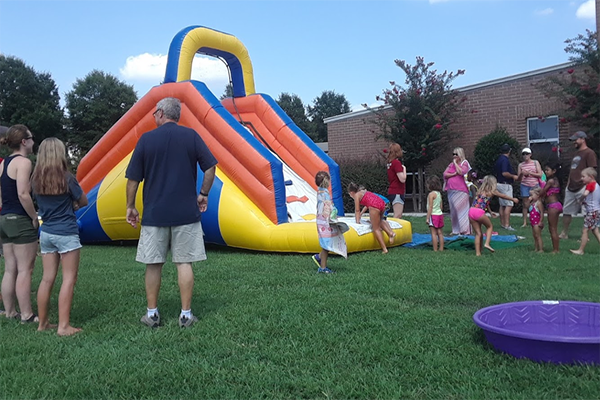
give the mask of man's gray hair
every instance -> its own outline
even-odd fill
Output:
[[[181,110],[181,103],[179,99],[175,98],[168,97],[161,100],[157,103],[156,108],[162,110],[165,118],[178,122],[180,118]]]

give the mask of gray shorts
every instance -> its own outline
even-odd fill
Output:
[[[497,191],[510,197],[514,197],[513,194],[513,189],[512,184],[504,184],[498,183],[497,186]],[[506,200],[501,198],[499,198],[499,205],[502,206],[514,206],[514,205],[513,201]]]
[[[180,226],[166,227],[142,226],[136,257],[136,261],[146,264],[161,264],[166,262],[167,258],[167,252],[171,249],[173,263],[190,263],[206,259],[202,227],[200,222],[190,224]]]
[[[57,253],[62,254],[79,249],[82,247],[79,236],[77,235],[69,235],[65,236],[52,234],[42,231],[40,235],[40,250],[42,254]]]
[[[576,192],[571,191],[567,189],[565,191],[565,195],[563,207],[563,214],[570,215],[575,215],[581,212],[581,199],[585,190],[585,186]]]

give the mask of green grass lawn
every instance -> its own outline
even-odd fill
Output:
[[[61,339],[53,332],[38,333],[35,326],[24,326],[0,317],[0,399],[62,398],[101,399],[158,399],[187,398],[234,399],[259,398],[294,399],[298,398],[423,399],[455,398],[584,399],[598,398],[600,391],[600,367],[541,364],[494,352],[471,318],[481,307],[506,302],[532,300],[559,300],[600,301],[600,247],[593,236],[584,256],[573,256],[567,249],[576,247],[583,219],[575,218],[571,228],[572,239],[561,241],[561,254],[535,254],[529,229],[519,229],[514,233],[527,237],[523,245],[476,258],[474,252],[451,250],[439,254],[427,249],[392,248],[386,256],[377,251],[349,255],[348,261],[336,256],[329,259],[334,275],[318,275],[309,255],[260,253],[208,246],[208,260],[197,265],[193,310],[201,320],[192,329],[182,330],[176,324],[180,306],[174,265],[165,264],[160,303],[163,326],[153,331],[138,322],[145,309],[144,267],[134,261],[135,246],[84,246],[71,322],[85,331],[75,336]],[[423,218],[410,218],[414,232],[428,232]],[[37,261],[33,286],[37,289],[41,276],[41,259]],[[57,286],[52,298],[51,319],[56,321]],[[547,228],[544,230],[545,250],[552,250]],[[513,226],[521,225],[515,216]]]

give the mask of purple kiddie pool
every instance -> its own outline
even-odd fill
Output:
[[[600,303],[569,301],[526,301],[495,305],[478,310],[473,317],[475,324],[483,329],[487,340],[498,350],[519,358],[527,358],[538,362],[600,364]]]

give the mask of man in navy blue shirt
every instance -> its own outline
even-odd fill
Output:
[[[495,164],[494,171],[498,182],[497,187],[498,192],[513,197],[513,189],[512,185],[514,181],[518,179],[511,164],[510,165],[509,157],[511,149],[510,145],[505,143],[501,146],[500,151],[501,153]],[[501,224],[502,228],[512,231],[516,230],[510,226],[510,214],[514,204],[512,201],[499,198],[500,209],[499,211]]]
[[[160,315],[158,311],[158,298],[161,281],[162,267],[166,261],[167,253],[170,247],[173,260],[177,268],[182,310],[179,319],[180,327],[190,327],[198,320],[191,312],[191,307],[194,279],[192,263],[206,259],[201,222],[201,213],[207,210],[208,194],[214,180],[217,161],[195,130],[177,125],[181,111],[181,102],[174,98],[164,98],[158,102],[153,115],[158,128],[143,134],[136,146],[126,172],[127,220],[135,229],[141,220],[135,202],[139,183],[143,181],[143,211],[142,226],[137,250],[136,261],[146,264],[145,280],[147,303],[147,312],[140,321],[150,327],[160,326]],[[200,193],[196,194],[197,164],[204,173]]]

